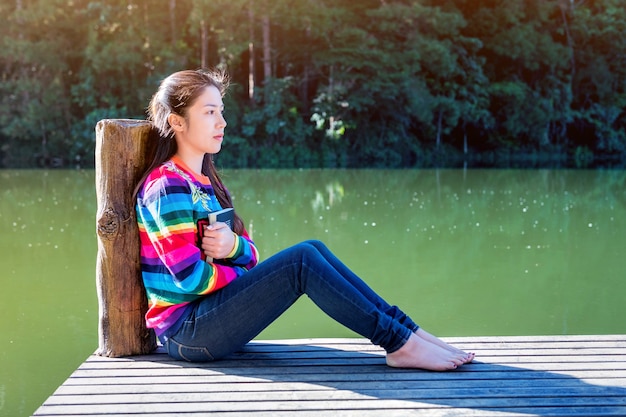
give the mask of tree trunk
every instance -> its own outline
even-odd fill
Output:
[[[169,12],[170,22],[171,42],[172,46],[175,46],[177,42],[177,35],[176,6],[176,0],[170,0],[169,3]]]
[[[436,147],[438,150],[441,144],[442,123],[443,115],[443,110],[440,109],[438,115],[437,127],[436,142]]]
[[[207,31],[206,22],[203,18],[201,21],[201,29],[200,27],[201,33],[201,68],[205,69],[208,68],[208,38]]]
[[[151,161],[156,147],[156,140],[151,137],[151,126],[147,121],[133,120],[101,120],[96,127],[96,187],[97,207],[96,224],[98,243],[96,270],[96,279],[99,307],[99,347],[96,354],[103,356],[114,357],[149,353],[157,347],[154,331],[146,329],[144,316],[147,310],[147,299],[140,272],[140,245],[134,205],[133,190]]]
[[[310,67],[311,58],[309,53],[305,58],[303,66],[303,72],[302,81],[300,89],[300,101],[303,105],[303,109],[304,113],[308,113],[310,111],[310,107],[308,93],[309,89]],[[307,43],[310,42],[311,36],[311,26],[309,21],[305,31],[305,35]]]
[[[264,81],[266,81],[272,77],[271,64],[271,49],[270,26],[270,20],[269,15],[265,14],[262,18],[263,47]]]
[[[251,104],[254,105],[255,74],[255,68],[254,45],[254,12],[251,4],[248,9],[249,27],[249,44],[248,79],[248,94]]]
[[[468,153],[468,141],[467,130],[467,126],[465,122],[463,122],[463,152],[466,156]]]
[[[568,8],[568,4],[561,3],[560,6],[561,15],[563,22],[567,41],[570,54],[570,59],[571,71],[572,77],[576,72],[575,49],[573,39],[570,31],[568,22],[566,14],[566,8]],[[572,11],[575,5],[571,4]]]

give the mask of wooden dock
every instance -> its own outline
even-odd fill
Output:
[[[568,416],[626,416],[626,335],[589,336],[486,337],[444,338],[448,342],[477,354],[476,361],[457,370],[443,373],[391,369],[384,364],[384,352],[363,339],[313,339],[252,342],[242,351],[225,360],[202,364],[191,364],[174,361],[161,351],[151,355],[114,359],[90,356],[36,412],[34,416],[192,416],[196,415],[325,417],[410,416],[507,416],[515,415]]]

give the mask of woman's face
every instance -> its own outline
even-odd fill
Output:
[[[191,157],[203,157],[205,153],[215,154],[220,151],[224,135],[224,129],[227,124],[223,116],[223,101],[219,90],[215,86],[210,86],[205,88],[192,105],[187,108],[187,114],[185,119],[179,116],[177,120],[181,124],[173,127],[176,134],[176,139],[179,153]]]

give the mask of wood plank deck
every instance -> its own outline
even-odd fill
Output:
[[[90,356],[36,412],[34,416],[108,416],[185,415],[332,417],[349,416],[529,416],[626,416],[626,335],[556,336],[444,338],[448,342],[477,354],[476,362],[446,373],[391,369],[384,364],[384,352],[363,339],[309,339],[252,342],[242,351],[225,360],[202,364],[191,364],[174,361],[161,351],[151,355],[114,359]]]

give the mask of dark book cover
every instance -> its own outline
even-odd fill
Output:
[[[228,208],[209,213],[207,218],[198,220],[197,227],[197,245],[200,249],[204,232],[204,228],[209,225],[218,222],[222,222],[226,224],[231,230],[233,229],[234,213],[234,208]],[[201,258],[207,262],[214,262],[210,257],[206,257],[203,251],[201,251]]]

